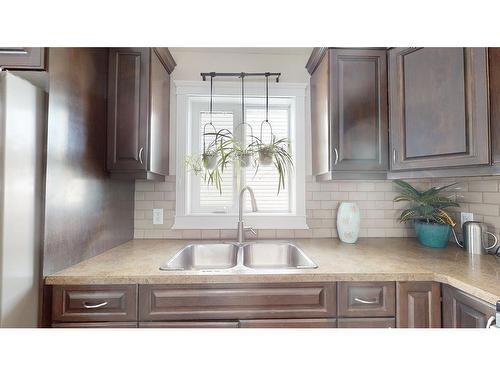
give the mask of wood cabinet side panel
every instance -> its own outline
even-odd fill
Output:
[[[490,317],[495,315],[496,310],[494,306],[489,304],[448,285],[443,285],[443,328],[485,328],[487,322]]]
[[[396,302],[397,306],[396,315],[396,324],[398,328],[441,328],[441,301],[440,284],[436,282],[397,282],[396,287]]]

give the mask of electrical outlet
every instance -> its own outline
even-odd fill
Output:
[[[159,225],[163,224],[163,209],[161,208],[159,209],[153,209],[153,224],[155,225]]]
[[[469,221],[473,221],[473,213],[461,212],[461,226],[463,226],[464,222]]]

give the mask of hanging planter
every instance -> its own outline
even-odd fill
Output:
[[[237,183],[242,175],[241,168],[255,167],[255,176],[259,169],[259,165],[266,166],[274,165],[278,173],[278,195],[282,188],[286,188],[286,174],[292,172],[293,166],[293,159],[289,151],[289,142],[287,138],[277,139],[273,132],[272,126],[268,119],[269,109],[269,93],[268,80],[270,75],[275,75],[279,77],[279,73],[250,73],[250,75],[266,75],[266,118],[261,124],[260,137],[254,136],[252,126],[245,122],[245,109],[244,80],[246,73],[241,73],[241,100],[242,122],[236,127],[249,127],[251,143],[245,147],[241,143],[239,139],[235,138],[232,132],[227,129],[217,130],[212,121],[213,107],[213,79],[218,73],[202,73],[203,77],[210,76],[210,121],[203,126],[203,150],[201,155],[188,155],[185,162],[187,169],[202,177],[208,185],[215,185],[222,195],[222,175],[229,163],[234,163]],[[266,124],[270,128],[269,143],[263,142],[263,129]],[[206,132],[206,127],[212,127],[212,132]],[[222,73],[222,75],[233,75],[233,73]]]

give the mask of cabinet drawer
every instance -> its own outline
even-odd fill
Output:
[[[54,286],[53,292],[52,313],[52,317],[53,321],[74,322],[80,322],[85,321],[89,322],[118,321],[137,321],[137,285],[76,285],[74,286]]]
[[[46,70],[45,61],[45,48],[35,47],[36,48],[28,47],[0,47],[0,70],[4,69],[23,70]]]
[[[395,282],[341,282],[339,285],[339,317],[395,317]]]
[[[344,318],[342,319],[338,319],[338,328],[396,328],[395,318]]]
[[[296,318],[311,318],[334,317],[336,313],[336,283],[323,284],[319,283],[277,283],[275,284],[251,284],[177,285],[139,285],[139,313],[141,321],[175,320],[224,319]]]
[[[53,323],[51,328],[137,328],[137,322],[82,322],[78,323],[72,322],[66,323]]]
[[[170,321],[168,322],[139,322],[139,328],[239,328],[239,321]]]
[[[243,328],[336,328],[337,326],[336,319],[332,318],[323,318],[321,319],[272,319],[250,320],[244,320],[240,321],[240,327]]]

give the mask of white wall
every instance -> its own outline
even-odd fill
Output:
[[[176,145],[176,108],[175,81],[201,81],[200,72],[281,72],[280,82],[295,83],[309,83],[309,75],[305,67],[312,49],[308,48],[171,48],[170,50],[177,64],[172,77],[170,110],[171,108],[170,167],[170,174],[175,176],[176,157],[175,153]],[[310,174],[310,149],[306,146],[306,174]],[[306,118],[310,119],[310,107],[309,90],[306,92]],[[310,122],[306,122],[306,145],[309,145],[310,133]],[[214,91],[216,91],[217,81],[223,78],[217,78],[214,82]],[[238,82],[238,78],[225,78],[227,80]],[[263,84],[263,94],[264,92],[264,83],[263,78],[258,78]],[[256,79],[247,78],[248,82]]]

